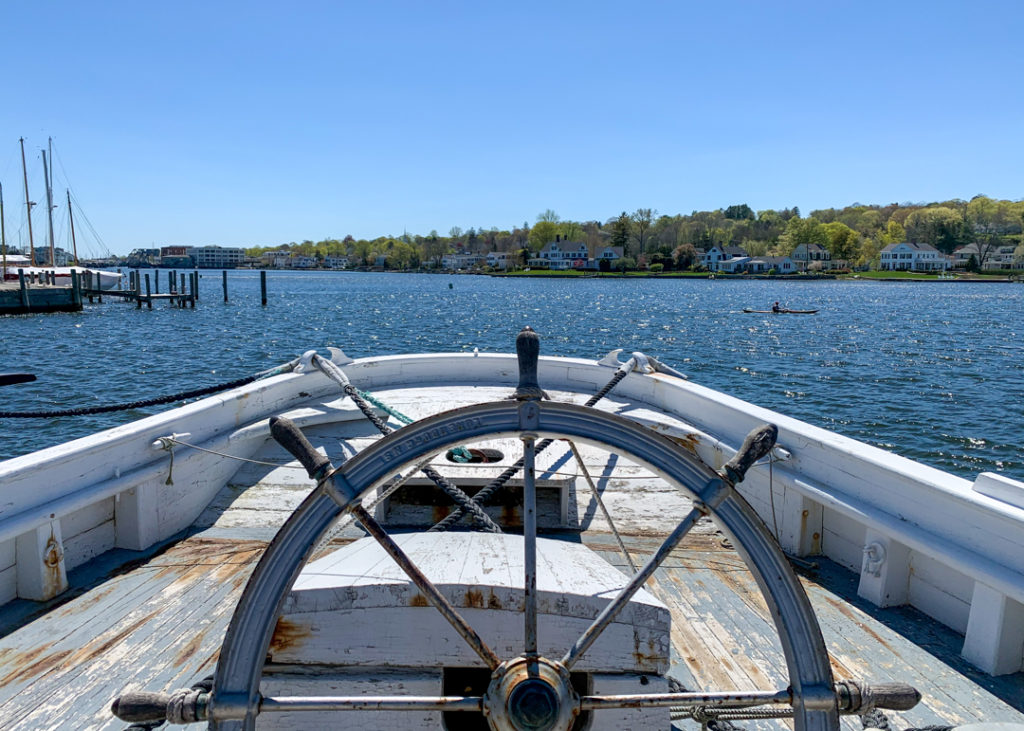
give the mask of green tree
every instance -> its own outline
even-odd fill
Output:
[[[741,204],[737,205],[732,205],[725,209],[723,213],[726,219],[737,220],[754,220],[755,215],[752,209],[746,204]]]
[[[654,216],[656,212],[649,208],[638,208],[632,215],[632,219],[635,224],[635,229],[638,241],[638,249],[641,255],[646,252],[645,243],[646,235],[652,224]]]
[[[611,234],[610,245],[614,247],[621,247],[625,256],[629,254],[629,245],[631,237],[631,219],[627,213],[623,212],[618,217],[611,222]]]
[[[844,223],[836,221],[822,225],[826,239],[826,247],[830,253],[833,260],[840,260],[855,261],[859,255],[860,235]]]
[[[828,244],[825,230],[820,222],[812,216],[804,220],[798,216],[792,216],[787,221],[785,231],[779,236],[779,247],[783,255],[791,255],[797,246],[804,244],[816,243],[824,246]]]

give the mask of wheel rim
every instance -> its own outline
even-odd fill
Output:
[[[654,471],[694,500],[694,509],[673,533],[677,544],[702,514],[710,514],[732,541],[757,581],[774,621],[787,664],[797,730],[836,728],[838,721],[831,670],[820,630],[804,591],[779,548],[750,506],[719,476],[693,454],[659,434],[619,416],[571,404],[533,401],[519,402],[502,401],[466,407],[427,418],[386,436],[351,459],[306,498],[270,544],[242,595],[222,645],[211,703],[211,729],[254,729],[262,664],[286,595],[320,539],[342,514],[355,508],[365,494],[405,467],[456,445],[493,437],[517,437],[524,440],[524,456],[532,468],[532,443],[537,437],[566,438],[622,454]],[[549,717],[535,708],[544,705],[545,689],[525,686],[518,696],[519,719]],[[526,643],[523,656],[504,663],[536,661],[536,606],[525,602]],[[595,638],[585,634],[561,661],[543,660],[551,666],[567,671]],[[526,550],[535,549],[536,525],[524,532]],[[501,715],[506,716],[516,683],[505,692]],[[533,482],[531,468],[524,473],[524,504]]]

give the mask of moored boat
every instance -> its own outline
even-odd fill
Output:
[[[111,699],[124,719],[204,720],[213,728],[311,728],[344,723],[366,728],[664,728],[741,719],[760,728],[773,716],[793,715],[797,729],[889,722],[898,727],[1024,721],[1021,618],[1024,599],[1024,485],[994,473],[972,483],[689,382],[652,357],[612,353],[599,361],[537,356],[537,340],[526,332],[516,354],[429,354],[350,359],[335,349],[327,359],[310,352],[284,373],[140,421],[0,464],[0,593],[9,602],[0,615],[0,723],[27,728],[69,726],[124,728],[106,709]]]

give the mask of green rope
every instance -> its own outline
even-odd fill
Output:
[[[393,408],[380,401],[371,394],[360,390],[358,393],[363,399],[377,407],[406,425],[412,423],[413,419],[405,415]]]

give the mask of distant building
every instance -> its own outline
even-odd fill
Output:
[[[773,271],[778,274],[794,274],[797,270],[797,265],[791,257],[787,256],[762,256],[750,258],[746,266],[746,271],[753,273],[767,273]]]
[[[888,245],[880,253],[880,269],[898,271],[944,271],[950,268],[950,259],[930,245],[922,243],[902,242]]]
[[[470,269],[482,264],[486,261],[486,257],[482,254],[456,253],[450,253],[443,256],[441,260],[442,269],[454,271],[462,269]]]
[[[801,244],[796,247],[791,255],[793,261],[799,271],[807,271],[809,266],[813,262],[823,262],[823,268],[829,268],[828,264],[831,260],[831,254],[826,248],[819,244],[815,243]]]
[[[708,249],[701,258],[701,265],[709,271],[732,271],[738,266],[745,262],[735,261],[731,261],[737,259],[747,259],[750,257],[745,250],[740,247],[715,245]]]
[[[989,247],[975,243],[971,243],[954,250],[952,257],[952,263],[955,268],[966,268],[972,255],[982,270],[994,270],[1015,269],[1024,267],[1024,262],[1015,258],[1015,245],[1001,244]],[[984,261],[982,261],[981,251],[985,251]]]
[[[608,261],[610,266],[614,267],[616,261],[620,260],[624,255],[624,251],[623,247],[615,246],[607,246],[598,251],[595,256],[588,264],[588,268],[600,269],[600,261]]]
[[[519,256],[518,252],[495,252],[487,253],[486,258],[487,267],[504,271],[514,266],[518,260]]]
[[[212,246],[204,246],[202,247],[192,247],[190,252],[196,267],[201,268],[234,269],[242,263],[244,256],[243,248]]]
[[[131,251],[127,256],[125,262],[128,267],[148,267],[157,265],[160,261],[160,248],[138,248]]]
[[[323,262],[323,267],[330,269],[345,269],[349,267],[349,258],[346,256],[325,256]]]
[[[35,257],[36,261],[39,266],[46,266],[65,267],[69,265],[73,259],[71,253],[59,247],[54,247],[54,262],[50,262],[50,251],[48,246],[43,247],[37,247],[35,251]]]
[[[545,245],[530,261],[531,265],[545,266],[551,269],[567,270],[568,269],[585,268],[589,257],[588,248],[586,242],[571,242],[567,240],[562,240],[560,235],[556,235],[556,240]]]

